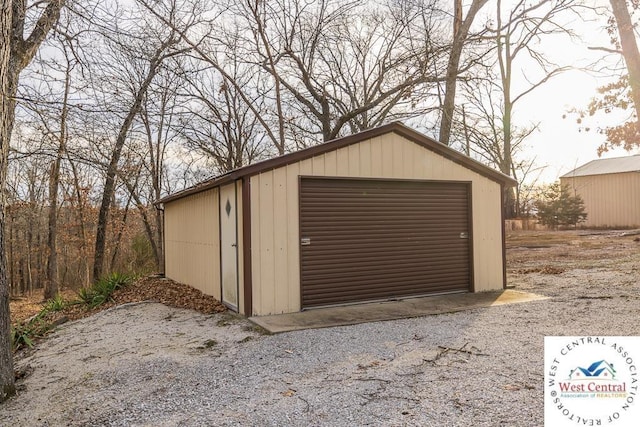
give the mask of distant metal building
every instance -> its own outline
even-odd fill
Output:
[[[452,292],[475,292],[503,289],[506,280],[502,196],[504,187],[516,184],[512,179],[399,123],[394,123],[235,170],[160,200],[164,210],[166,276],[216,297],[232,309],[248,316],[294,312],[313,307]]]
[[[640,228],[640,155],[624,157],[594,160],[560,177],[561,185],[567,185],[572,192],[581,196],[584,201],[587,219],[582,225],[586,227],[621,228]]]

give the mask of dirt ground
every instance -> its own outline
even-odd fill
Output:
[[[507,257],[507,273],[513,275],[533,273],[554,274],[559,274],[568,269],[603,266],[624,258],[635,250],[640,250],[640,230],[571,230],[567,231],[523,231],[507,233],[506,237]]]

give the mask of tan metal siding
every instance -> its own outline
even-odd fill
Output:
[[[583,198],[588,219],[580,225],[587,227],[640,227],[640,173],[636,172],[609,174],[562,178],[561,183],[568,186]]]
[[[165,204],[165,242],[166,276],[176,281],[195,287],[204,293],[220,299],[220,261],[218,188],[210,190],[170,202]]]
[[[478,291],[503,289],[503,270],[501,210],[501,193],[499,184],[469,169],[430,151],[396,134],[391,133],[371,139],[251,177],[251,218],[253,305],[253,314],[261,315],[300,311],[300,288],[298,194],[298,176],[372,177],[406,179],[460,181],[472,182],[474,289]],[[286,203],[276,202],[276,193],[274,185],[285,185]],[[287,260],[284,272],[277,271],[275,253],[281,254]],[[284,182],[276,182],[276,177],[283,177],[279,170],[286,170]],[[274,236],[287,236],[277,241]],[[278,218],[277,225],[273,218]]]
[[[471,289],[469,255],[469,191],[466,183],[401,180],[306,178],[302,177],[300,185],[300,238],[308,240],[308,244],[301,247],[302,308],[307,307],[458,291],[467,291]]]

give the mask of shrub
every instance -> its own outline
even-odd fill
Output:
[[[11,340],[14,351],[26,346],[32,347],[35,338],[42,337],[54,327],[56,323],[51,321],[47,315],[50,312],[63,311],[67,306],[78,304],[85,304],[91,309],[96,307],[111,299],[111,295],[114,291],[127,285],[133,280],[132,276],[116,273],[112,273],[102,278],[89,287],[83,288],[77,293],[78,297],[78,301],[65,301],[59,294],[54,298],[46,302],[40,312],[33,317],[25,321],[12,325],[11,330]]]
[[[44,309],[40,313],[28,320],[11,327],[11,340],[13,349],[16,350],[26,346],[31,347],[33,346],[33,339],[44,335],[51,329],[52,325],[43,319],[43,315],[46,313]]]
[[[132,281],[133,277],[119,273],[111,273],[111,274],[100,279],[90,287],[83,288],[77,293],[80,301],[92,309],[110,300],[111,299],[111,295],[114,291],[123,287]]]
[[[67,305],[67,303],[59,293],[55,297],[49,300],[44,304],[43,309],[44,312],[54,312],[63,310]]]
[[[542,224],[555,228],[562,226],[571,225],[576,226],[577,224],[586,220],[587,216],[582,198],[577,194],[572,196],[567,186],[561,187],[560,183],[556,182],[543,191],[541,199],[537,200],[535,204],[537,211],[537,216]]]

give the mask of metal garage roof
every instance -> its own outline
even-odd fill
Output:
[[[630,172],[640,172],[640,154],[631,156],[605,159],[597,159],[585,164],[561,176],[561,178],[568,178],[580,176],[584,176],[610,174]]]

